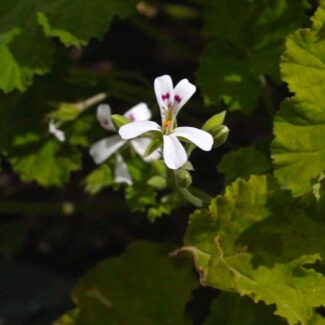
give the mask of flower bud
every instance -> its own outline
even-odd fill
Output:
[[[158,190],[164,190],[167,186],[167,182],[165,178],[161,176],[153,176],[147,181],[147,185],[148,185]]]
[[[176,183],[179,187],[186,188],[192,183],[192,178],[189,172],[190,171],[188,171],[184,169],[179,169],[175,171],[175,179]]]
[[[62,121],[62,122],[75,120],[80,114],[80,112],[77,105],[72,103],[62,103],[57,107],[59,108],[55,111],[49,114],[50,119],[53,119],[57,121]]]
[[[122,126],[131,122],[129,119],[124,116],[118,114],[114,114],[113,116],[112,114],[112,121],[116,130],[120,130],[118,129],[122,127]]]
[[[202,127],[203,130],[211,133],[210,131],[214,128],[220,126],[222,126],[225,118],[226,112],[227,111],[223,111],[217,114],[216,114],[206,121]]]
[[[227,140],[229,133],[229,129],[228,127],[224,125],[219,125],[221,126],[217,126],[211,129],[209,132],[213,137],[214,142],[213,147],[215,148],[220,146]]]

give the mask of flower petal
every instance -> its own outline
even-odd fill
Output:
[[[194,94],[196,90],[196,86],[190,83],[187,79],[182,79],[175,87],[174,92],[174,96],[173,100],[175,111],[175,115],[177,115],[179,111],[183,106],[192,96]]]
[[[119,137],[121,136],[116,135],[106,138],[105,138],[97,142],[92,145],[89,152],[90,154],[93,158],[95,162],[95,163],[99,164],[106,160],[108,158],[121,148],[126,142]]]
[[[115,130],[111,117],[111,109],[109,105],[107,104],[102,104],[97,107],[97,118],[102,127],[106,129],[106,130],[113,131]]]
[[[201,149],[205,151],[209,151],[212,149],[213,143],[213,137],[207,132],[197,128],[191,127],[178,127],[172,131],[172,134],[178,137],[182,137],[188,140],[197,146]]]
[[[174,94],[173,89],[173,83],[171,77],[168,75],[162,75],[164,76],[157,77],[154,82],[154,88],[158,104],[159,104],[160,109],[162,117],[166,108],[173,102],[173,98]]]
[[[122,155],[117,154],[116,157],[115,169],[115,173],[114,182],[117,183],[125,183],[131,186],[133,184],[131,176],[128,170],[127,165],[121,156]]]
[[[64,142],[65,140],[65,134],[62,130],[58,129],[55,123],[51,120],[49,123],[48,129],[49,133],[53,134],[59,141]]]
[[[131,144],[134,150],[142,157],[143,157],[145,153],[148,146],[152,140],[147,138],[139,138],[131,140]],[[160,157],[160,153],[158,149],[156,150],[146,157],[142,158],[147,162],[148,162],[159,159]]]
[[[150,120],[151,116],[152,116],[151,112],[146,103],[140,103],[130,109],[124,113],[124,116],[128,118],[129,120],[134,121],[145,121]]]
[[[160,132],[161,131],[161,127],[155,122],[151,121],[137,121],[126,124],[119,129],[119,133],[122,138],[126,140],[134,138],[139,136],[149,131],[156,131]]]
[[[185,164],[187,160],[187,156],[186,152],[184,148],[180,142],[174,134],[169,134],[171,135],[164,135],[163,138],[163,154],[164,160],[168,168],[173,169],[177,169],[181,167]]]

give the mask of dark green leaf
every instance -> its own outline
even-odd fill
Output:
[[[187,260],[174,258],[167,255],[172,249],[167,245],[162,245],[146,242],[137,242],[128,247],[127,251],[124,255],[104,260],[80,280],[73,292],[73,299],[81,313],[77,315],[77,324],[88,324],[106,325],[108,320],[111,325],[126,324],[130,325],[149,324],[155,325],[160,324],[188,324],[185,315],[185,306],[191,295],[191,291],[197,284],[195,277]]]
[[[223,156],[221,161],[218,165],[218,171],[225,174],[225,181],[227,184],[231,182],[240,177],[245,178],[253,174],[265,173],[272,169],[272,165],[270,160],[264,152],[257,150],[253,147],[244,147],[234,151],[232,151],[224,155]]]

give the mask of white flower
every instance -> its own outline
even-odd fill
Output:
[[[58,125],[53,122],[55,121],[51,120],[50,119],[48,129],[49,133],[53,134],[59,141],[64,142],[65,140],[65,134],[62,130],[58,129]]]
[[[183,106],[196,91],[196,87],[186,79],[181,80],[174,89],[171,76],[165,75],[155,79],[154,86],[156,97],[160,108],[162,123],[160,127],[156,122],[150,121],[135,121],[125,125],[120,128],[119,133],[123,139],[127,140],[136,138],[150,131],[162,133],[163,139],[163,157],[166,164],[170,169],[177,169],[183,166],[187,160],[187,155],[185,150],[179,139],[186,139],[205,151],[211,150],[213,145],[213,137],[208,133],[200,129],[192,127],[176,127],[176,118],[178,113]]]
[[[125,183],[131,186],[133,182],[130,174],[128,170],[127,165],[120,154],[116,154],[115,171],[115,175],[114,182],[117,183]]]
[[[89,153],[94,159],[95,163],[99,164],[103,162],[114,154],[128,142],[124,140],[118,135],[114,135],[98,141],[91,146]],[[151,113],[148,107],[145,103],[140,103],[133,107],[123,115],[132,121],[145,121],[151,119]],[[133,183],[126,164],[121,156],[117,154],[116,156],[115,175],[115,183],[126,183],[130,185]],[[110,131],[116,131],[111,117],[111,107],[107,104],[100,104],[97,109],[97,118],[102,127]],[[135,139],[131,141],[131,145],[136,152],[141,156],[143,156],[150,142],[150,139]],[[146,161],[154,160],[159,158],[158,152],[154,152],[154,153],[145,158]]]

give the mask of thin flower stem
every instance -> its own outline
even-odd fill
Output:
[[[88,108],[104,100],[107,96],[107,94],[105,93],[100,93],[92,97],[78,103],[75,105],[77,106],[79,111],[82,112],[86,110]]]
[[[182,196],[190,203],[199,208],[203,207],[203,201],[191,193],[187,188],[183,188],[176,185],[177,189]]]

